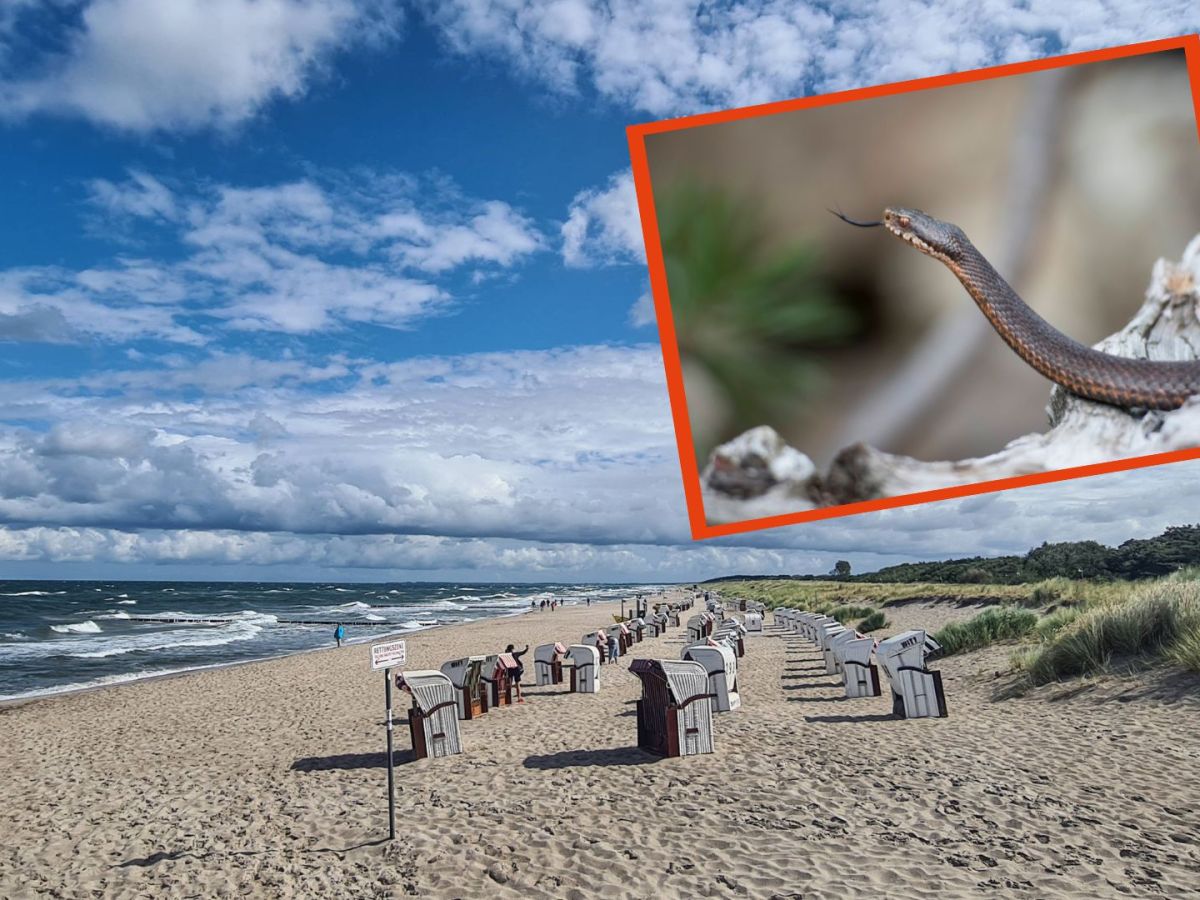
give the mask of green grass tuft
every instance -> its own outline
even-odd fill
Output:
[[[884,613],[882,610],[875,610],[861,620],[856,627],[857,631],[865,634],[886,627],[888,622]]]
[[[1038,621],[1038,615],[1031,611],[1010,606],[987,609],[970,620],[952,623],[939,630],[933,637],[942,647],[945,655],[951,655],[980,648],[999,641],[1021,637],[1032,632]]]

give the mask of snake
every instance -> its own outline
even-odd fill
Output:
[[[858,222],[832,210],[841,220],[859,227],[881,226],[924,254],[940,261],[953,273],[1006,344],[1037,372],[1076,396],[1130,410],[1171,410],[1180,407],[1192,396],[1200,393],[1200,360],[1170,361],[1128,358],[1096,350],[1068,337],[1036,313],[1009,285],[959,227],[913,208],[887,207],[880,222]]]

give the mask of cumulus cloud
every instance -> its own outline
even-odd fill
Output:
[[[229,127],[250,117],[272,100],[300,97],[338,50],[379,42],[397,34],[400,21],[398,5],[375,0],[70,0],[39,7],[30,3],[6,4],[0,23],[9,39],[0,48],[15,44],[14,34],[23,34],[32,41],[52,35],[40,57],[0,84],[0,113],[13,117],[43,112],[83,116],[97,123],[133,131]]]
[[[658,347],[581,347],[381,362],[349,358],[264,360],[245,354],[146,360],[150,368],[90,375],[78,380],[0,383],[0,420],[34,423],[0,429],[0,527],[5,527],[9,559],[46,559],[94,545],[97,558],[159,562],[282,564],[389,569],[536,573],[603,568],[641,578],[692,578],[725,572],[825,572],[840,557],[862,570],[905,560],[1020,553],[1045,541],[1091,539],[1113,544],[1193,520],[1200,500],[1199,461],[746,534],[695,545],[689,539]]]
[[[119,255],[109,263],[74,272],[58,266],[0,270],[0,340],[64,341],[95,337],[118,341],[151,338],[187,344],[203,344],[214,327],[304,334],[362,323],[405,329],[420,318],[445,311],[455,300],[444,279],[513,267],[544,247],[545,239],[533,221],[505,201],[464,198],[451,184],[427,185],[406,176],[362,174],[354,178],[332,176],[254,187],[211,184],[180,193],[150,174],[135,170],[123,181],[94,180],[88,188],[92,210],[102,218],[102,231],[122,231],[125,248],[147,238],[177,244],[177,260],[162,254],[153,260]]]
[[[692,113],[940,73],[1186,33],[1200,29],[1200,10],[1192,0],[1168,0],[1149,7],[1139,0],[1033,0],[1029,2],[953,0],[931,4],[923,0],[869,0],[848,4],[759,0],[719,4],[674,0],[643,3],[632,0],[423,0],[424,13],[454,51],[498,57],[524,75],[558,92],[593,91],[613,102],[657,116]]]
[[[570,204],[567,221],[561,226],[562,256],[566,266],[580,267],[627,262],[645,262],[645,252],[632,173],[626,170],[611,175],[605,187],[589,189],[579,192]]]

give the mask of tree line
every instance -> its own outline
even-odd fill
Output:
[[[1114,579],[1129,580],[1161,576],[1188,566],[1200,566],[1200,525],[1169,526],[1162,534],[1152,538],[1127,540],[1115,548],[1092,541],[1044,543],[1022,555],[971,558],[898,564],[868,573],[851,575],[849,563],[839,560],[828,575],[794,576],[752,576],[801,580],[826,580],[833,577],[839,580],[886,583],[926,582],[956,584],[1021,584],[1056,577],[1075,579]],[[747,580],[747,576],[738,576],[737,580]]]

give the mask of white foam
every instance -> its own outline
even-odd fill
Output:
[[[91,634],[101,633],[101,627],[91,620],[88,620],[80,623],[71,623],[60,625],[51,625],[50,629],[58,633]]]
[[[6,633],[8,632],[0,634],[1,636],[6,639],[18,641],[28,641],[33,639],[22,633]]]
[[[97,616],[97,618],[104,619],[114,619],[127,620],[131,619],[130,614],[123,611],[119,611],[114,613],[104,614]]]
[[[370,609],[371,605],[361,601],[353,601],[348,603],[337,606],[335,609],[343,610],[366,609]]]
[[[368,621],[386,621],[385,617],[372,614],[366,614],[363,618]]]
[[[117,600],[118,605],[135,605],[138,601],[131,599]]]
[[[31,596],[54,596],[66,594],[66,591],[53,592],[39,591],[35,590],[33,591],[29,591],[9,593],[2,593],[0,596],[16,597]]]

